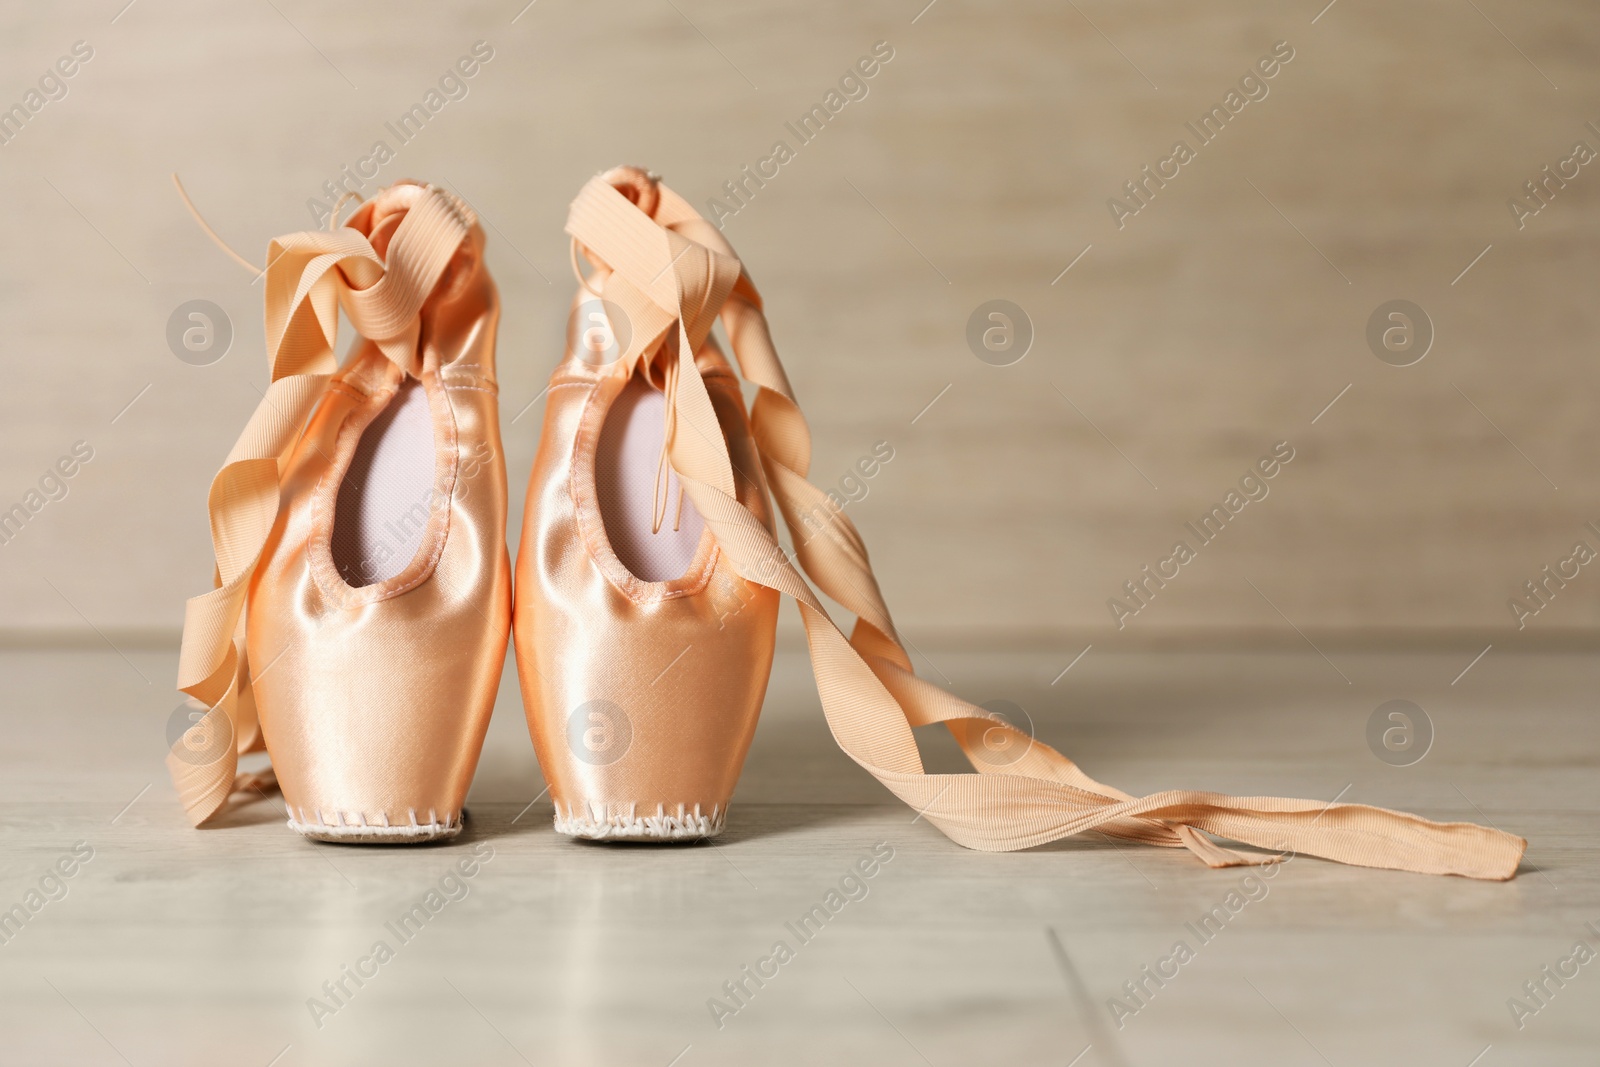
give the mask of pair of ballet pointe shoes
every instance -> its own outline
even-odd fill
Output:
[[[981,850],[1014,850],[1094,829],[1124,840],[1189,849],[1211,867],[1259,864],[1301,852],[1368,866],[1497,879],[1512,878],[1526,842],[1500,831],[1353,804],[1173,791],[1137,798],[1095,781],[1049,746],[913,674],[853,522],[806,478],[811,438],[769,334],[760,294],[721,232],[651,174],[624,166],[588,181],[572,204],[567,224],[578,281],[562,359],[550,381],[514,576],[506,548],[507,497],[494,358],[500,299],[483,263],[484,235],[471,209],[443,189],[404,181],[377,194],[334,230],[291,234],[271,242],[264,274],[270,388],[212,485],[208,503],[217,562],[215,589],[188,602],[178,684],[196,710],[167,757],[181,800],[196,826],[226,810],[230,797],[271,777],[238,774],[238,755],[265,747],[293,829],[318,841],[414,843],[456,835],[511,641],[529,727],[561,833],[581,838],[665,841],[710,838],[722,830],[768,682],[780,595],[794,597],[802,615],[824,713],[837,743],[885,786],[956,842]],[[971,759],[975,773],[926,774],[911,729],[942,722]],[[334,353],[341,309],[360,337],[341,370]],[[741,377],[758,388],[747,411],[738,375],[710,332],[720,319]],[[858,618],[848,638],[830,619],[812,585]],[[1266,851],[1236,851],[1218,837]]]

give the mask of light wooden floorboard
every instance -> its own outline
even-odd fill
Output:
[[[1455,684],[1473,650],[1420,654],[1293,654],[1090,654],[1051,687],[1071,653],[958,654],[935,651],[921,668],[974,700],[1010,699],[1028,711],[1040,733],[1099,777],[1136,792],[1184,785],[1398,805],[1438,819],[1487,819],[1532,841],[1518,879],[1502,885],[1347,868],[1309,858],[1294,859],[1205,945],[1185,928],[1243,884],[1243,871],[1207,871],[1184,853],[1078,839],[1016,855],[961,850],[896,802],[831,744],[802,657],[783,652],[727,834],[714,846],[657,848],[581,845],[554,835],[525,731],[514,685],[505,686],[472,795],[470,830],[454,844],[420,849],[333,847],[297,839],[265,801],[205,833],[186,827],[160,763],[174,654],[18,651],[1,654],[12,738],[0,760],[0,907],[21,901],[60,854],[85,841],[95,855],[0,951],[0,1061],[31,1064],[646,1064],[858,1063],[909,1064],[1435,1064],[1484,1067],[1595,1063],[1600,965],[1587,966],[1518,1030],[1506,1002],[1582,937],[1600,948],[1600,861],[1593,830],[1600,807],[1600,731],[1591,706],[1600,656],[1489,654]],[[1436,726],[1432,751],[1409,769],[1381,764],[1363,741],[1367,715],[1394,696],[1417,701]],[[806,944],[787,929],[880,842],[894,857]],[[1105,1002],[1182,938],[1196,955],[1118,1030]],[[386,928],[476,848],[494,855],[408,943]],[[706,1003],[782,939],[797,952],[719,1030]],[[396,954],[318,1027],[306,1002],[381,940]],[[929,767],[955,767],[953,747],[930,734]]]

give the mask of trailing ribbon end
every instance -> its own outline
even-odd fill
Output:
[[[185,743],[181,737],[169,752],[165,762],[181,803],[192,825],[198,828],[214,817],[223,809],[234,790],[237,755],[231,750],[213,764],[200,766],[179,755],[179,750]],[[190,730],[200,729],[206,724],[203,720]],[[220,709],[213,709],[205,718],[218,714]]]
[[[1504,835],[1508,840],[1508,855],[1506,860],[1502,865],[1498,874],[1492,873],[1486,876],[1491,880],[1508,881],[1515,877],[1525,855],[1528,842],[1524,838],[1508,833]]]

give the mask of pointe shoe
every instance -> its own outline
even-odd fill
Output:
[[[294,831],[316,840],[412,844],[456,835],[490,716],[509,636],[510,576],[504,537],[507,495],[499,433],[494,352],[499,300],[483,262],[483,233],[466,205],[435,188],[404,182],[378,193],[335,232],[290,234],[271,243],[265,285],[272,386],[213,485],[210,497],[219,588],[188,603],[179,686],[209,710],[174,746],[168,762],[190,817],[198,826],[219,812],[236,786],[237,753],[265,745]],[[344,369],[338,371],[333,346],[341,307],[361,337]]]
[[[1357,865],[1495,879],[1513,877],[1526,843],[1513,835],[1467,823],[1440,823],[1364,805],[1178,790],[1138,798],[1096,781],[1051,747],[915,675],[874,577],[860,533],[838,505],[808,481],[810,437],[768,332],[760,295],[721,232],[651,174],[621,167],[587,182],[571,206],[566,230],[597,271],[576,300],[567,354],[551,383],[545,431],[530,487],[518,574],[516,648],[530,729],[556,805],[557,829],[576,836],[660,839],[713,834],[736,781],[770,666],[774,596],[787,593],[800,607],[825,718],[843,750],[931,824],[962,845],[988,851],[1020,849],[1095,829],[1132,842],[1187,849],[1212,868],[1273,863],[1303,852]],[[945,724],[978,773],[925,773],[912,727]],[[759,388],[748,420],[708,331],[719,315],[743,376]],[[849,639],[831,620],[805,577],[857,618]],[[776,500],[794,545],[792,557],[774,537],[763,482]],[[726,576],[737,609],[728,621],[712,590]],[[1272,852],[1240,852],[1215,842],[1212,834]],[[681,489],[683,519],[665,530]],[[651,444],[665,440],[661,464],[650,463]],[[653,467],[668,474],[665,488],[645,475]]]
[[[635,321],[607,295],[608,271],[601,269],[574,298],[564,357],[550,380],[543,432],[529,485],[517,571],[514,643],[530,733],[554,803],[556,831],[576,838],[678,842],[720,834],[763,700],[773,655],[778,594],[741,577],[671,472],[662,481],[664,436],[678,370],[670,322]],[[715,307],[687,329],[712,431],[733,459],[735,497],[770,531],[773,519],[738,380],[709,334]],[[656,182],[639,170],[621,167],[611,178],[644,208],[653,202]],[[648,339],[635,332],[651,327],[661,334]]]

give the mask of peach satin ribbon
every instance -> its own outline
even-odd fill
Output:
[[[989,852],[1020,849],[1095,829],[1144,844],[1188,848],[1212,868],[1275,862],[1276,856],[1237,852],[1213,842],[1206,833],[1281,852],[1308,853],[1355,865],[1502,880],[1513,877],[1527,842],[1513,835],[1468,823],[1436,823],[1408,814],[1362,805],[1177,790],[1138,798],[1092,780],[1062,754],[914,674],[873,575],[864,543],[850,519],[808,480],[810,435],[769,335],[759,294],[722,234],[679,196],[661,185],[652,218],[600,176],[587,183],[571,206],[566,232],[613,272],[604,278],[603,295],[626,315],[631,334],[620,371],[630,372],[641,358],[675,361],[665,420],[671,466],[720,544],[745,578],[794,597],[802,614],[824,713],[834,737],[847,754],[957,843]],[[735,499],[730,457],[693,357],[719,312],[744,377],[761,387],[752,409],[752,428],[768,479],[795,545],[795,559],[819,589],[858,616],[852,637],[846,640],[790,558],[757,519]],[[924,771],[911,727],[943,722],[980,773],[929,774]],[[1023,754],[1003,767],[979,757],[999,733],[1002,743]],[[820,532],[807,527],[807,517],[826,516]]]
[[[272,383],[210,487],[208,503],[216,564],[215,589],[187,601],[178,687],[209,709],[174,744],[166,762],[185,809],[196,826],[218,813],[234,790],[267,777],[236,777],[238,755],[264,747],[249,687],[242,616],[249,583],[279,512],[280,468],[338,367],[334,351],[341,307],[359,333],[375,342],[390,360],[413,375],[418,375],[419,310],[469,228],[443,193],[415,185],[414,200],[381,257],[365,234],[348,226],[333,232],[303,232],[279,238],[270,243],[265,282],[266,335]],[[218,759],[197,759],[194,754],[220,750]]]

